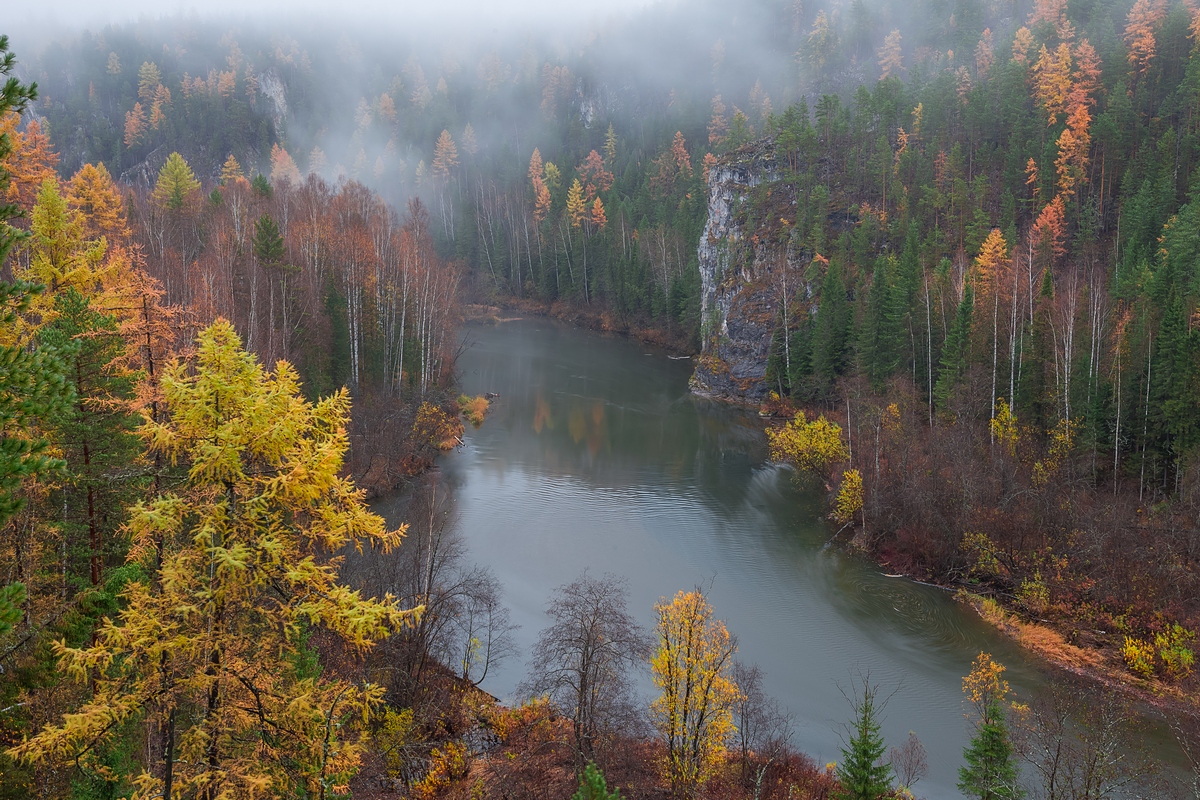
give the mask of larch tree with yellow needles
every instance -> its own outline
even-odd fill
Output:
[[[362,492],[340,474],[348,444],[346,425],[350,402],[345,390],[313,403],[303,399],[296,371],[284,361],[269,373],[245,350],[230,323],[220,319],[200,334],[194,363],[174,362],[161,376],[161,415],[147,418],[139,431],[151,455],[183,469],[174,482],[165,477],[161,494],[129,509],[130,561],[149,568],[162,552],[162,567],[152,578],[129,583],[123,593],[123,611],[101,625],[90,647],[56,646],[63,672],[94,687],[85,705],[8,751],[24,761],[88,763],[105,743],[144,726],[151,760],[135,781],[134,797],[223,799],[294,796],[328,798],[343,792],[364,748],[364,725],[382,700],[383,687],[322,674],[305,642],[317,629],[350,651],[363,651],[389,632],[412,622],[422,609],[401,610],[391,596],[371,600],[339,583],[340,552],[347,547],[389,549],[399,545],[404,529],[391,531],[364,505]]]

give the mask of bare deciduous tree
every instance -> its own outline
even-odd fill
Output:
[[[1186,779],[1190,785],[1185,786],[1184,796],[1200,800],[1200,717],[1182,714],[1177,714],[1169,719],[1170,726],[1182,751],[1190,767],[1190,773]]]
[[[477,685],[495,665],[513,653],[512,625],[507,608],[501,604],[501,585],[490,569],[470,565],[458,528],[456,515],[448,490],[430,478],[415,490],[404,511],[409,527],[402,547],[385,556],[376,553],[350,559],[346,567],[368,595],[392,594],[414,605],[423,605],[425,609],[418,624],[391,637],[378,648],[377,659],[391,671],[390,690],[401,704],[412,704],[431,663],[437,663]]]
[[[1153,783],[1154,766],[1142,749],[1137,717],[1126,700],[1110,692],[1080,692],[1076,686],[1053,688],[1034,701],[1015,727],[1015,742],[1019,754],[1035,771],[1041,785],[1041,796],[1047,800],[1095,800],[1124,795],[1126,789]]]
[[[518,690],[526,696],[547,695],[572,718],[578,767],[596,759],[598,746],[605,734],[636,725],[639,718],[629,674],[644,663],[651,646],[649,639],[627,610],[627,580],[606,574],[603,578],[593,578],[585,571],[577,580],[556,590],[545,611],[553,623],[542,631],[533,649],[528,678]]]
[[[788,754],[791,735],[791,717],[780,710],[772,698],[765,693],[762,686],[764,674],[758,666],[734,662],[733,677],[741,693],[733,708],[736,730],[736,741],[740,751],[742,780],[745,787],[752,790],[755,800],[760,797],[765,776],[772,764]]]
[[[893,771],[900,785],[909,790],[922,778],[928,774],[928,762],[926,749],[914,732],[910,731],[904,743],[897,747],[890,748],[889,758]]]

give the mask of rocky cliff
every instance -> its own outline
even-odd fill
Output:
[[[788,229],[795,217],[795,198],[790,186],[782,182],[770,139],[746,146],[723,157],[709,173],[708,218],[697,249],[702,287],[702,351],[691,384],[695,393],[748,403],[759,403],[770,389],[765,380],[772,339],[781,321],[782,297],[811,296],[811,289],[804,283],[803,272],[811,257],[792,245]]]

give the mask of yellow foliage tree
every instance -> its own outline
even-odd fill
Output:
[[[844,525],[852,521],[855,515],[862,510],[864,501],[863,480],[860,471],[856,469],[851,469],[844,472],[837,496],[833,516],[836,521]]]
[[[894,30],[885,37],[884,46],[878,51],[879,65],[881,72],[880,79],[885,79],[893,76],[898,77],[903,68],[902,62],[901,35],[899,30]]]
[[[831,465],[848,457],[848,450],[842,439],[840,426],[827,420],[823,415],[810,423],[802,410],[796,414],[795,418],[783,426],[766,431],[772,460],[790,463],[801,470],[819,475],[825,474]]]
[[[173,152],[168,157],[160,171],[152,196],[156,203],[161,207],[177,210],[182,208],[189,198],[201,185],[191,168],[181,154]]]
[[[991,713],[993,708],[1001,708],[1005,703],[1010,693],[1010,685],[1001,677],[1007,668],[995,661],[989,653],[981,652],[973,663],[971,672],[963,678],[962,686],[964,694],[973,707],[979,719],[983,720],[985,724],[991,722]]]
[[[107,249],[104,239],[86,240],[80,215],[71,210],[62,196],[56,178],[47,178],[43,183],[32,212],[28,267],[13,269],[16,278],[45,286],[47,291],[34,297],[30,302],[29,313],[23,316],[19,327],[23,339],[37,328],[53,319],[56,295],[69,289],[74,289],[84,296],[90,296],[99,288]]]
[[[992,437],[1009,451],[1010,455],[1015,457],[1020,436],[1017,419],[1006,399],[998,398],[994,417],[990,420],[990,429]]]
[[[353,650],[366,650],[378,638],[412,621],[421,609],[401,610],[390,596],[368,601],[338,582],[339,553],[349,546],[387,550],[399,544],[404,530],[388,531],[382,519],[365,508],[362,494],[342,472],[350,398],[345,390],[312,404],[303,398],[295,369],[281,361],[270,374],[244,349],[229,322],[219,320],[200,334],[194,365],[176,362],[163,372],[160,422],[147,418],[140,431],[151,453],[187,469],[176,490],[130,508],[131,562],[162,565],[153,581],[132,581],[123,592],[123,611],[101,625],[91,647],[56,646],[62,672],[93,687],[90,701],[8,752],[28,762],[90,762],[99,744],[133,734],[130,727],[142,721],[160,740],[151,750],[159,755],[135,781],[134,797],[250,798],[291,796],[326,797],[343,792],[364,748],[363,726],[382,699],[382,687],[322,675],[305,643],[310,631],[321,628]]]
[[[86,164],[73,176],[66,189],[66,199],[70,208],[78,214],[87,236],[94,238],[105,237],[110,245],[128,242],[131,234],[126,214],[126,207],[120,192],[110,174],[103,164],[96,165]]]
[[[664,598],[655,606],[657,650],[651,661],[653,680],[663,694],[651,704],[652,719],[666,746],[666,774],[676,798],[693,798],[712,772],[733,731],[732,707],[741,694],[731,677],[733,656],[737,649],[723,622],[713,619],[713,610],[701,590],[680,591],[671,602]]]
[[[580,228],[584,221],[588,219],[588,210],[587,205],[583,198],[583,189],[579,180],[575,178],[568,191],[566,206],[572,228]]]
[[[231,153],[227,158],[223,165],[219,180],[220,185],[226,185],[244,177],[241,165],[233,154]]]
[[[1065,112],[1071,88],[1071,78],[1072,56],[1070,45],[1062,43],[1052,53],[1043,45],[1040,50],[1039,56],[1034,68],[1035,95],[1046,111],[1048,119],[1047,126],[1055,125],[1060,114]]]

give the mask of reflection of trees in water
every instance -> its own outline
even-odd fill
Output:
[[[418,624],[388,638],[371,654],[376,665],[387,673],[387,686],[394,699],[402,705],[410,705],[430,670],[440,666],[475,684],[482,682],[490,670],[513,653],[512,625],[508,610],[501,602],[502,586],[490,568],[471,564],[461,534],[452,495],[436,471],[427,475],[402,502],[400,517],[408,522],[407,534],[401,547],[386,555],[375,552],[350,555],[343,574],[368,596],[396,595],[407,606],[424,605],[425,611]]]
[[[712,504],[711,512],[724,515],[741,506],[751,489],[752,467],[762,462],[767,452],[761,429],[750,412],[684,394],[645,396],[645,389],[631,391],[636,400],[616,395],[606,399],[535,386],[524,396],[501,396],[512,421],[488,459],[482,459],[472,467],[501,474],[518,464],[536,473],[573,478],[597,489],[618,490],[678,486],[703,489],[702,498],[718,495],[722,500]],[[728,470],[731,463],[745,463],[747,470]]]

